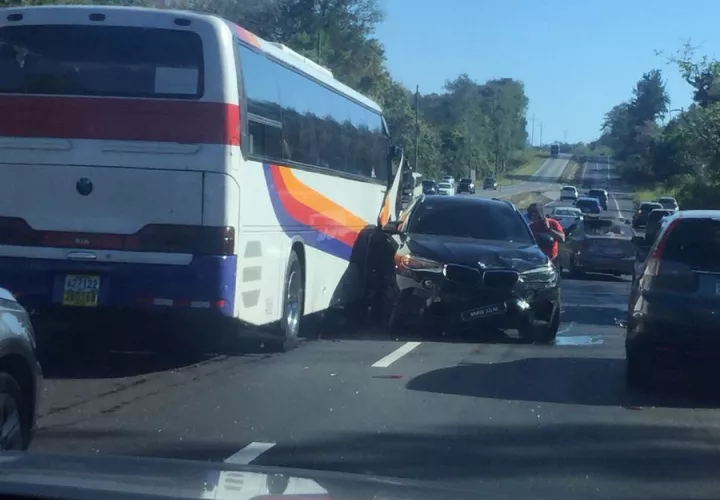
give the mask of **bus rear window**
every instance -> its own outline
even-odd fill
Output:
[[[111,26],[65,25],[26,25],[0,27],[0,93],[190,99],[199,99],[203,94],[203,53],[202,40],[198,34],[188,31],[165,29]]]

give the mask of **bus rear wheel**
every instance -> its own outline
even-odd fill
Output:
[[[285,352],[291,350],[297,345],[304,311],[304,298],[305,293],[304,286],[304,271],[300,260],[295,250],[292,250],[290,255],[286,275],[284,287],[282,317],[280,321],[280,326],[277,339],[273,339],[265,343],[266,348],[274,352]]]

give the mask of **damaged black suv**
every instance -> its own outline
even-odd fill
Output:
[[[395,281],[391,295],[392,306],[389,321],[391,329],[410,327],[436,333],[457,327],[469,332],[477,332],[484,329],[516,329],[523,339],[550,343],[555,338],[560,322],[560,275],[538,244],[525,221],[514,205],[506,201],[471,197],[431,197],[421,196],[410,205],[399,221],[388,224],[382,229],[393,238],[397,247],[395,254]]]

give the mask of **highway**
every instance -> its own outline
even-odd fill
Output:
[[[476,194],[483,197],[508,197],[520,193],[536,191],[560,191],[560,185],[557,181],[562,175],[570,159],[571,155],[567,154],[560,154],[559,158],[548,158],[533,175],[529,176],[527,180],[522,180],[514,184],[503,186],[497,191],[482,189],[482,180],[478,180],[478,186]]]
[[[440,481],[474,490],[479,498],[715,498],[720,490],[720,401],[695,390],[680,376],[672,377],[671,388],[648,394],[629,394],[624,385],[623,325],[629,279],[590,275],[582,280],[564,279],[562,321],[556,345],[528,345],[502,334],[428,342],[421,338],[389,338],[380,330],[359,330],[337,324],[287,354],[248,353],[242,356],[169,354],[159,341],[143,340],[142,332],[100,331],[59,340],[42,357],[47,378],[40,426],[30,452],[57,452],[167,457],[339,471]],[[611,179],[609,209],[628,215],[632,209],[631,196],[613,188],[611,164],[589,164],[585,174],[596,181]]]

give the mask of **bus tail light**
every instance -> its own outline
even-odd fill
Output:
[[[101,233],[89,233],[62,231],[44,231],[34,230],[24,219],[11,217],[0,217],[0,245],[73,248],[166,253],[183,253],[195,255],[233,255],[235,244],[235,228],[224,226],[207,226],[164,224],[149,224],[133,235]]]

